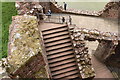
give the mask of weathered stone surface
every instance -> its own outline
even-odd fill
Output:
[[[118,45],[118,43],[113,41],[100,41],[98,47],[95,52],[94,54],[96,58],[97,56],[97,60],[98,59],[103,62],[104,62],[111,56],[115,54],[115,50],[117,45]]]
[[[95,77],[95,73],[94,70],[91,65],[92,65],[91,62],[91,58],[89,53],[88,55],[88,47],[86,47],[85,40],[84,42],[85,37],[84,33],[81,33],[79,32],[80,30],[72,28],[70,28],[71,39],[72,39],[73,44],[75,53],[76,59],[78,66],[80,74],[83,79],[87,78],[91,78]]]
[[[70,33],[71,37],[72,41],[73,39],[73,44],[77,60],[79,68],[82,78],[87,78],[92,76],[90,75],[94,75],[95,77],[94,71],[92,69],[91,64],[92,66],[91,61],[91,59],[88,53],[89,50],[88,47],[87,48],[85,43],[86,39],[88,41],[96,41],[96,39],[99,43],[99,45],[97,49],[94,54],[100,61],[105,62],[106,62],[106,61],[110,63],[111,62],[115,65],[119,63],[119,58],[120,57],[116,58],[116,55],[120,55],[117,53],[119,53],[119,49],[118,42],[120,42],[120,36],[118,34],[109,32],[103,32],[95,29],[93,30],[88,29],[84,28],[73,27],[73,26],[72,24],[69,28]],[[88,67],[86,72],[86,70],[85,66],[89,66],[89,70]],[[90,72],[87,72],[88,71],[92,72],[91,73],[91,74],[88,75],[86,74]],[[114,61],[113,62],[109,59],[114,59]],[[118,46],[117,48],[115,47]]]
[[[107,18],[119,19],[120,17],[120,1],[113,1],[115,2],[110,2],[107,4],[106,5],[103,11],[102,12],[101,16]]]
[[[7,72],[7,68],[9,68],[10,67],[8,63],[6,58],[2,58],[0,61],[0,80],[4,80],[7,79],[12,80],[9,76]]]
[[[107,32],[103,32],[95,29],[91,30],[84,28],[80,28],[76,27],[72,30],[70,31],[73,32],[74,32],[74,37],[75,35],[76,39],[80,37],[85,40],[94,40],[92,41],[96,40],[100,40],[113,41],[120,41],[120,35],[116,33]]]
[[[75,28],[73,28],[70,30],[71,34],[71,38],[75,41],[81,40],[82,41],[86,40],[91,41],[93,41],[98,40],[99,44],[99,45],[95,53],[95,55],[99,60],[104,62],[105,60],[106,62],[106,58],[107,59],[115,53],[115,49],[118,44],[119,41],[120,43],[120,37],[117,33],[105,32],[99,31],[95,29],[93,30],[91,30],[83,28],[73,27]],[[73,44],[77,46],[75,47],[79,47],[75,44]],[[84,44],[79,45],[81,46]]]
[[[8,63],[10,64],[9,73],[15,76],[16,77],[17,75],[22,78],[36,78],[35,73],[40,72],[45,74],[40,74],[42,79],[47,77],[47,74],[45,68],[45,64],[44,59],[42,55],[42,52],[40,42],[40,34],[38,30],[38,22],[36,17],[34,16],[15,16],[14,18],[13,16],[13,20],[12,23],[10,27],[10,33],[9,44],[9,48]]]
[[[114,50],[114,53],[116,54],[111,54],[111,56],[106,60],[106,64],[110,65],[114,67],[118,67],[120,70],[120,43],[118,43],[118,44]]]
[[[34,15],[36,10],[37,11],[38,11],[42,13],[43,12],[42,7],[39,3],[40,2],[28,2],[22,1],[24,2],[19,2],[17,1],[15,5],[18,11],[18,14],[21,15],[27,14],[30,15]]]

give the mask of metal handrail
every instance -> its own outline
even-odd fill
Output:
[[[55,16],[54,14],[50,16],[47,16],[44,21],[45,22],[56,23],[64,24],[68,24],[69,22],[69,18],[68,17],[70,16],[64,16],[60,14]],[[63,23],[62,21],[62,17],[65,17],[65,22]]]

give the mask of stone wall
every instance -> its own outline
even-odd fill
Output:
[[[107,59],[106,64],[111,65],[111,66],[120,68],[120,42],[116,47],[114,51],[115,53],[115,55],[113,54]]]
[[[52,12],[56,13],[60,13],[64,12],[64,11],[62,7],[63,6],[61,6],[54,2],[51,2],[50,4],[50,8]]]
[[[107,4],[106,5],[103,10],[102,10],[98,12],[94,11],[80,10],[70,9],[64,10],[62,6],[58,5],[56,1],[54,0],[55,1],[41,2],[16,2],[20,5],[18,7],[17,5],[18,13],[21,14],[31,14],[31,12],[35,12],[32,10],[36,7],[34,7],[35,5],[39,7],[37,8],[40,8],[43,13],[45,14],[49,11],[47,10],[51,10],[53,14],[54,13],[63,13],[76,14],[90,16],[94,16],[107,18],[111,18],[116,19],[120,18],[120,1],[118,2],[110,2]]]
[[[69,31],[72,32],[72,36],[73,34],[75,35],[70,37],[73,39],[74,41],[74,39],[82,41],[87,41],[85,40],[90,41],[96,41],[96,39],[99,43],[99,45],[94,54],[100,61],[104,62],[110,58],[112,56],[114,55],[112,54],[116,55],[115,52],[116,47],[118,44],[119,41],[120,43],[120,35],[116,34],[117,33],[104,32],[96,30],[97,29],[91,30],[84,28],[73,27],[73,29]]]
[[[93,65],[91,63],[91,59],[90,54],[88,54],[89,51],[88,46],[87,48],[84,40],[84,36],[83,38],[84,34],[85,33],[81,33],[77,31],[78,30],[72,27],[74,26],[70,27],[69,28],[69,29],[72,41],[74,49],[74,54],[75,52],[76,59],[80,74],[82,79],[93,78],[95,77],[95,73],[94,70],[91,65]]]
[[[50,2],[39,2],[39,4],[43,7],[43,11],[45,14],[49,11],[47,10],[50,10]]]
[[[37,2],[16,2],[16,4],[15,5],[18,11],[19,16],[20,15],[23,15],[25,14],[28,15],[26,14],[30,15],[34,15],[34,12],[39,10],[42,14],[42,6]]]
[[[41,47],[40,34],[38,28],[38,21],[36,17],[34,16],[17,16],[13,17],[12,23],[10,27],[10,31],[9,44],[9,54],[7,60],[8,58],[8,63],[10,64],[10,68],[8,68],[8,73],[14,78],[18,77],[17,76],[21,78],[46,78],[48,77],[46,68],[46,64],[44,60],[43,53]]]
[[[120,1],[116,2],[111,2],[107,3],[103,11],[102,12],[101,17],[108,18],[119,19],[120,17]]]
[[[99,41],[99,44],[94,54],[95,56],[96,58],[97,56],[97,60],[98,58],[101,62],[105,62],[113,55],[115,55],[115,51],[116,47],[118,44],[117,44],[113,41],[106,41],[102,40],[104,41]]]

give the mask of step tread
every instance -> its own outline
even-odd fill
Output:
[[[59,50],[51,51],[47,52],[47,55],[51,55],[60,53],[64,51],[71,50],[72,50],[72,47],[67,47]]]
[[[69,68],[68,68],[58,71],[52,73],[52,76],[54,76],[58,75],[63,74],[72,70],[77,70],[77,67],[71,67]]]
[[[69,60],[61,61],[58,63],[54,63],[49,65],[50,67],[54,67],[66,64],[70,63],[75,62],[75,59],[67,59]]]
[[[58,33],[45,36],[44,37],[43,35],[44,39],[48,39],[58,37],[70,34],[66,31],[64,32],[62,32]]]
[[[54,30],[67,27],[66,25],[61,25],[63,26],[56,26],[58,27],[54,26],[52,27],[48,29],[48,28],[41,31],[44,32],[50,31]]]
[[[76,66],[76,64],[74,63],[70,63],[68,64],[64,64],[64,65],[52,68],[51,69],[52,72],[55,71],[61,70],[67,68],[74,66]]]
[[[52,49],[48,50],[46,50],[46,52],[57,51],[55,50],[60,50],[64,48],[71,47],[73,45],[67,45],[65,46],[64,46],[57,48]]]
[[[64,52],[57,54],[48,56],[48,59],[55,58],[66,55],[73,54],[71,53],[75,54],[74,53],[73,51],[66,51],[68,52]]]
[[[78,80],[80,79],[78,74],[72,74],[74,75],[70,75],[62,79],[62,80],[65,79],[72,79],[75,80],[73,79]],[[77,78],[79,79],[76,79]]]
[[[59,61],[63,61],[65,59],[74,58],[76,56],[72,55],[69,55],[67,56],[56,58],[53,59],[48,61],[48,63],[53,63]]]
[[[47,43],[49,43],[62,40],[71,38],[68,36],[70,35],[64,35],[66,36],[57,37],[50,39],[44,40],[45,45]]]
[[[67,46],[71,46],[72,48],[72,44],[70,43],[65,43],[67,44],[63,44],[55,46],[53,46],[45,49],[48,50],[46,51],[57,49]]]
[[[69,39],[64,39],[66,40],[54,41],[56,42],[46,44],[46,47],[53,46],[55,45],[64,43],[72,41]]]
[[[44,32],[43,31],[43,36],[52,34],[57,33],[63,31],[67,31],[69,30],[65,27],[63,28],[62,28],[50,31]]]
[[[73,71],[62,74],[52,77],[55,78],[65,78],[65,77],[73,75],[78,73],[78,71],[76,70],[74,71]]]

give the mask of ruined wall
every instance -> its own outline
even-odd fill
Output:
[[[120,42],[116,47],[114,51],[115,53],[116,54],[112,54],[107,60],[106,64],[108,64],[114,67],[116,67],[120,68]]]
[[[42,6],[37,2],[17,2],[17,0],[15,5],[18,11],[18,14],[21,15],[27,14],[30,15],[34,15],[34,12],[38,10],[42,13]]]
[[[43,13],[47,14],[45,13],[49,12],[47,11],[50,10],[50,2],[39,2],[39,3],[43,8]]]
[[[111,2],[107,3],[101,15],[101,17],[108,18],[119,19],[120,17],[120,1],[116,2]]]
[[[97,40],[99,43],[99,45],[94,54],[100,61],[104,62],[108,60],[112,55],[113,57],[113,53],[115,56],[116,54],[115,50],[117,45],[118,45],[118,43],[120,40],[120,35],[116,34],[117,33],[104,32],[96,30],[97,29],[91,30],[83,28],[74,27],[72,31],[72,36],[73,34],[75,35],[71,37],[73,38],[72,39],[80,40],[81,41],[85,41],[85,40],[89,41],[93,41]]]
[[[7,60],[8,58],[8,63],[10,64],[10,68],[8,68],[8,72],[13,76],[13,78],[17,76],[21,78],[46,78],[48,77],[47,72],[45,67],[46,65],[44,61],[44,59],[42,55],[43,52],[42,51],[40,43],[41,43],[40,38],[40,34],[38,28],[38,22],[36,17],[34,16],[15,16],[14,18],[13,16],[11,27],[10,25],[10,29],[9,33],[10,31],[9,44],[9,54]]]
[[[56,1],[54,0],[53,1],[51,0],[49,2],[49,0],[45,2],[25,2],[27,0],[23,0],[25,1],[23,2],[15,2],[19,4],[19,6],[17,6],[18,12],[20,14],[31,14],[31,12],[32,12],[35,5],[37,5],[40,9],[40,5],[42,8],[41,8],[43,13],[45,14],[49,11],[47,10],[51,10],[53,14],[54,13],[64,13],[77,14],[81,15],[94,16],[107,18],[111,18],[116,19],[120,18],[120,1],[118,2],[110,2],[107,4],[106,5],[103,10],[99,12],[93,11],[82,10],[68,9],[65,11],[62,6],[58,5]],[[23,6],[20,6],[21,5]]]
[[[113,41],[106,41],[102,40],[104,41],[99,41],[99,44],[94,54],[96,56],[94,57],[98,57],[96,58],[103,62],[106,62],[108,59],[109,58],[113,55],[115,55],[115,51],[116,47],[118,44]]]
[[[91,65],[93,65],[91,63],[91,59],[90,54],[87,53],[89,52],[88,47],[87,48],[84,40],[84,32],[83,34],[76,30],[79,30],[72,27],[69,27],[69,29],[71,37],[73,44],[75,54],[77,63],[81,77],[82,79],[91,78],[95,77],[95,73],[94,70]]]
[[[51,2],[50,4],[50,8],[52,12],[56,13],[60,13],[65,12],[62,6],[58,5],[57,2]]]

